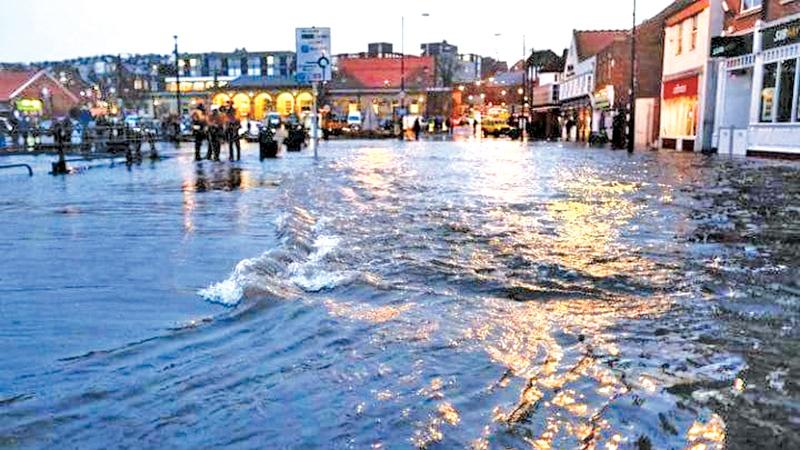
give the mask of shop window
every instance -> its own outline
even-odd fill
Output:
[[[778,87],[777,104],[777,122],[790,122],[792,119],[792,108],[795,95],[795,84],[797,64],[797,60],[788,60],[781,63],[780,76],[780,82]]]
[[[683,22],[682,22],[678,24],[677,30],[676,51],[676,55],[681,55],[683,52],[683,37],[684,31]]]
[[[777,63],[772,63],[764,65],[764,71],[761,95],[760,122],[772,122],[774,114],[775,91],[777,79]]]
[[[763,0],[742,0],[742,9],[741,7],[742,12],[748,11],[762,6],[762,4]]]

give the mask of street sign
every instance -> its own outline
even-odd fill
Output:
[[[296,28],[297,81],[301,83],[312,83],[330,81],[331,77],[331,39],[330,28]]]

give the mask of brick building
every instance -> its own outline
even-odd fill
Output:
[[[409,114],[424,114],[428,107],[429,95],[434,89],[435,59],[431,56],[405,56],[404,61],[401,54],[382,54],[377,57],[371,57],[367,54],[336,55],[333,79],[327,86],[325,100],[335,113],[345,115],[352,111],[365,111],[369,107],[373,108],[378,118],[383,119],[392,118],[403,105]]]
[[[66,116],[70,110],[80,105],[80,99],[56,79],[44,70],[36,71],[0,70],[0,112],[10,113],[14,111],[25,114],[47,117],[58,116]]]
[[[717,72],[716,114],[714,120],[713,146],[721,153],[741,155],[769,153],[800,153],[800,64],[800,0],[722,0],[724,8],[723,31],[713,39],[710,54]]]

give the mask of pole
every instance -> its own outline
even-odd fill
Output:
[[[633,23],[631,37],[631,64],[630,75],[629,104],[629,132],[627,149],[628,153],[633,153],[635,144],[635,127],[636,101],[635,97],[636,79],[636,0],[633,0],[633,14],[632,12]]]
[[[405,20],[403,15],[401,18],[401,93],[400,91],[401,99],[401,109],[405,109],[405,44]]]
[[[174,39],[175,44],[174,47],[175,60],[176,78],[176,93],[177,115],[180,125],[180,120],[182,115],[180,85],[180,67],[179,63],[178,40],[178,36],[175,34]]]
[[[312,131],[311,142],[314,152],[314,158],[317,159],[318,157],[318,129],[319,131],[318,122],[318,105],[319,83],[315,81],[312,86],[313,100],[312,118],[311,131]]]

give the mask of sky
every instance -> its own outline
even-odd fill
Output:
[[[392,42],[400,52],[402,29],[401,17],[405,17],[405,49],[407,54],[419,54],[420,43],[446,40],[459,46],[460,53],[473,53],[500,58],[512,63],[522,58],[524,41],[528,50],[550,48],[559,53],[569,46],[572,29],[617,29],[630,27],[633,0],[529,0],[507,1],[465,0],[405,0],[398,2],[375,0],[298,0],[291,1],[240,0],[126,0],[0,0],[0,62],[36,62],[102,54],[169,53],[173,47],[173,35],[179,35],[180,52],[232,51],[240,47],[255,51],[295,50],[295,27],[331,27],[333,54],[366,51],[368,42]],[[673,0],[637,0],[639,21],[653,16]]]

